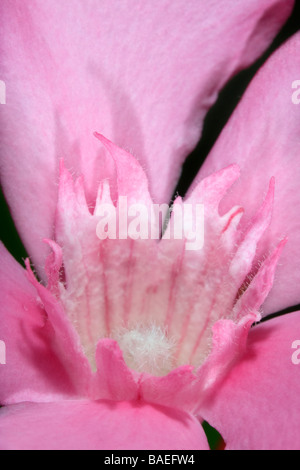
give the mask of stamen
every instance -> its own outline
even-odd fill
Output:
[[[166,374],[174,368],[174,355],[175,341],[167,337],[167,333],[159,327],[154,325],[147,327],[139,327],[132,329],[124,329],[115,335],[116,338],[123,352],[125,361],[129,367],[139,372],[145,372],[157,376],[161,376]]]

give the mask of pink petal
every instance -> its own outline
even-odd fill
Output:
[[[249,314],[237,324],[230,320],[220,320],[214,325],[213,332],[213,346],[212,351],[205,362],[198,370],[194,369],[190,366],[183,366],[175,369],[167,375],[162,377],[155,377],[144,374],[139,381],[140,387],[139,394],[147,402],[173,407],[196,414],[201,414],[203,401],[216,392],[217,393],[221,382],[244,352],[250,327],[257,318],[255,315]]]
[[[47,316],[47,320],[54,336],[51,339],[51,349],[56,353],[76,388],[76,391],[79,396],[86,396],[90,394],[92,371],[90,365],[82,347],[79,336],[71,323],[67,317],[62,305],[58,299],[47,289],[38,282],[32,272],[29,264],[29,260],[26,260],[27,274],[28,278],[36,290]]]
[[[186,413],[169,408],[154,406],[143,403],[131,402],[123,402],[115,403],[107,401],[90,402],[86,401],[68,401],[59,403],[39,404],[30,404],[26,403],[0,409],[0,430],[1,436],[0,449],[5,450],[132,450],[138,449],[153,450],[157,449],[176,450],[208,450],[208,444],[203,430],[196,418]]]
[[[0,286],[1,290],[0,315],[0,340],[5,343],[6,355],[6,364],[0,364],[0,404],[17,403],[21,401],[52,401],[76,396],[76,390],[71,381],[69,376],[60,359],[51,348],[53,341],[53,330],[47,319],[47,315],[33,286],[27,280],[25,271],[16,262],[1,244],[0,247],[1,262],[0,267]]]
[[[124,361],[123,354],[117,342],[110,339],[103,339],[99,341],[96,356],[98,370],[94,377],[93,399],[105,399],[117,401],[130,400],[141,400],[146,403],[170,407],[194,414],[198,414],[203,402],[216,391],[226,375],[245,352],[249,330],[252,324],[260,319],[258,314],[249,314],[236,324],[230,320],[220,320],[213,326],[213,346],[212,351],[202,366],[197,369],[187,365],[175,368],[169,374],[162,376],[155,376],[144,372],[140,373],[130,369]]]
[[[97,373],[95,379],[95,386],[94,390],[96,399],[106,399],[118,401],[131,400],[135,400],[139,397],[137,380],[136,380],[132,371],[127,366],[123,358],[122,353],[116,342],[110,339],[103,339],[99,341],[96,353],[97,369]]]
[[[89,202],[94,202],[100,177],[109,177],[113,168],[105,162],[104,153],[93,136],[94,131],[101,132],[123,148],[129,148],[147,170],[152,195],[157,202],[168,202],[178,178],[182,161],[198,140],[204,116],[216,99],[218,91],[235,72],[248,65],[262,53],[291,12],[294,2],[290,0],[255,0],[216,2],[190,1],[188,8],[183,8],[180,1],[169,0],[150,3],[123,1],[121,5],[110,0],[93,1],[72,0],[72,8],[65,2],[50,0],[2,0],[1,5],[1,78],[6,84],[7,104],[1,107],[1,145],[3,184],[6,196],[22,238],[40,273],[43,268],[48,248],[40,243],[43,237],[52,238],[57,189],[58,159],[62,157],[75,172],[84,175]]]
[[[240,318],[247,314],[250,311],[258,311],[271,291],[274,280],[276,270],[278,265],[278,261],[282,254],[284,246],[285,247],[287,240],[282,240],[274,251],[263,263],[258,272],[251,281],[249,285],[245,285],[246,289],[245,291],[237,301],[232,312],[236,318]]]
[[[227,449],[270,450],[281,450],[299,449],[300,443],[300,429],[299,425],[300,407],[300,367],[296,360],[292,361],[293,357],[300,354],[293,347],[294,342],[298,339],[298,348],[300,343],[300,311],[276,318],[254,327],[250,332],[248,347],[245,354],[220,386],[214,396],[201,408],[201,416],[220,432],[227,445]]]
[[[265,192],[271,177],[275,176],[275,197],[271,224],[259,245],[255,263],[260,263],[280,239],[287,237],[288,242],[283,252],[274,280],[274,287],[264,305],[264,315],[300,303],[299,285],[300,281],[299,254],[300,237],[299,216],[300,193],[298,189],[300,177],[299,157],[300,153],[299,129],[299,115],[300,107],[291,100],[296,91],[292,86],[299,74],[300,60],[299,52],[300,44],[300,34],[297,34],[269,59],[250,85],[240,104],[221,135],[199,174],[201,178],[233,162],[238,164],[241,170],[241,177],[232,190],[224,199],[221,210],[226,211],[236,200],[245,208],[245,215],[241,223],[241,229],[245,228],[253,216],[257,205]]]
[[[132,155],[115,145],[101,134],[95,133],[95,137],[97,137],[106,149],[114,161],[116,169],[116,185],[117,197],[126,196],[129,203],[134,203],[136,200],[140,203],[148,204],[152,202],[149,192],[148,181],[146,174],[141,165]]]

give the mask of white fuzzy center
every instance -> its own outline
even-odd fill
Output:
[[[129,367],[139,372],[145,372],[152,375],[161,376],[166,374],[171,371],[174,366],[173,354],[174,350],[174,343],[160,327],[154,326],[150,326],[146,328],[124,329],[116,335],[116,338],[121,349],[122,349],[125,361]]]

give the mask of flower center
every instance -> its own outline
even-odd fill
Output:
[[[167,337],[166,331],[156,325],[152,325],[148,327],[139,327],[132,329],[124,329],[118,332],[115,336],[123,353],[125,361],[129,367],[139,372],[145,372],[153,375],[160,376],[165,375],[173,369],[174,365],[174,354],[175,342],[171,339]]]
[[[61,172],[57,222],[57,244],[51,243],[55,256],[48,259],[49,287],[60,300],[66,313],[76,329],[85,353],[90,361],[93,370],[97,370],[96,355],[97,344],[101,338],[114,338],[122,349],[125,361],[131,369],[157,376],[165,375],[174,368],[184,365],[201,366],[211,352],[212,346],[212,326],[221,319],[227,318],[236,323],[244,316],[259,309],[272,285],[275,267],[283,244],[263,264],[243,295],[238,295],[253,268],[257,244],[270,223],[273,203],[274,183],[272,179],[266,198],[246,231],[238,228],[244,210],[236,205],[224,215],[219,215],[219,202],[240,174],[235,164],[202,180],[192,194],[184,202],[188,204],[202,204],[205,209],[205,243],[201,249],[191,250],[185,248],[187,239],[162,236],[161,240],[142,238],[123,238],[113,239],[98,237],[97,227],[101,216],[100,208],[113,205],[108,182],[101,183],[93,213],[88,209],[82,179],[74,181],[69,172],[62,167]],[[142,170],[131,156],[122,153],[114,162],[121,164],[118,182],[118,197],[114,207],[119,208],[121,197],[128,193],[128,204],[139,202],[148,208],[152,202]],[[63,282],[59,279],[62,261],[64,270]],[[178,197],[174,203],[180,207],[184,203]],[[235,345],[235,339],[222,342]],[[123,174],[127,164],[129,173]],[[173,223],[171,214],[169,225]]]

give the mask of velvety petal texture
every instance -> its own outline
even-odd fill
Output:
[[[248,344],[245,354],[218,388],[217,393],[201,408],[201,415],[220,432],[227,445],[226,449],[245,450],[297,450],[300,446],[300,430],[299,426],[300,406],[300,363],[299,359],[300,331],[300,312],[297,312],[278,317],[253,327],[249,335]],[[295,347],[296,340],[298,345],[298,353]]]
[[[35,289],[27,279],[25,270],[15,261],[2,245],[0,245],[1,262],[0,267],[0,339],[5,343],[6,357],[6,363],[0,365],[0,405],[27,401],[44,402],[75,397],[77,393],[76,388],[72,382],[69,375],[61,361],[61,357],[54,352],[52,346],[55,341],[55,334],[51,325],[47,319],[47,314]]]
[[[66,402],[44,404],[28,403],[6,407],[0,411],[0,449],[9,450],[141,450],[209,450],[206,437],[202,428],[197,419],[186,413],[173,409],[129,402],[118,402],[100,401],[96,402],[82,401],[64,401]]]
[[[255,262],[258,266],[264,258],[266,251],[281,238],[287,237],[287,243],[282,255],[274,281],[274,287],[263,306],[263,313],[268,314],[298,304],[300,300],[300,272],[299,267],[300,221],[299,216],[300,194],[299,190],[300,170],[299,160],[300,150],[300,109],[296,79],[299,78],[300,62],[300,34],[297,33],[273,55],[256,75],[199,173],[199,179],[233,162],[237,163],[241,170],[241,177],[222,201],[221,210],[226,212],[237,199],[246,211],[241,222],[241,229],[245,229],[254,216],[256,203],[263,197],[267,183],[271,177],[275,177],[275,191],[273,212],[270,227],[259,244]]]
[[[168,202],[178,177],[182,161],[198,140],[206,111],[213,104],[221,87],[234,73],[252,62],[267,46],[287,18],[294,4],[293,0],[189,1],[183,9],[181,1],[73,0],[72,5],[56,0],[1,0],[0,76],[7,88],[6,104],[1,106],[0,123],[1,176],[5,194],[36,271],[44,281],[38,281],[27,259],[25,271],[0,246],[0,346],[5,346],[6,362],[0,369],[0,435],[0,449],[208,449],[208,444],[199,420],[205,419],[223,435],[228,449],[299,448],[300,383],[299,378],[299,312],[260,324],[262,303],[266,313],[299,301],[297,253],[300,229],[296,208],[300,201],[296,192],[299,175],[298,91],[294,94],[299,64],[300,35],[288,42],[260,72],[222,135],[187,199],[176,198],[168,222],[147,220],[154,212],[153,202]],[[108,210],[107,225],[103,224],[103,207]],[[134,205],[140,208],[139,218],[131,213]],[[277,277],[276,267],[281,261],[282,267]],[[270,290],[274,295],[265,303]]]
[[[154,0],[149,2],[98,0],[72,0],[72,7],[66,2],[50,0],[2,0],[0,5],[1,27],[0,45],[1,50],[0,77],[6,84],[6,105],[0,108],[1,129],[0,133],[1,169],[4,191],[22,238],[38,272],[42,274],[48,246],[40,244],[43,237],[53,238],[54,215],[57,196],[58,160],[63,157],[75,173],[84,175],[89,203],[94,204],[100,175],[110,177],[110,171],[105,164],[105,150],[100,150],[92,134],[96,131],[103,133],[121,147],[130,150],[146,169],[152,195],[157,202],[168,202],[180,172],[180,165],[200,136],[203,119],[208,109],[215,102],[219,90],[234,73],[254,61],[269,44],[292,10],[293,0],[198,1],[190,0],[183,5],[181,1],[167,0]]]
[[[268,256],[252,280],[243,285],[251,269],[257,244],[270,223],[275,183],[271,180],[268,193],[246,234],[237,229],[244,210],[237,205],[221,217],[218,213],[220,201],[240,174],[235,164],[202,180],[188,199],[183,202],[179,197],[175,202],[169,222],[161,240],[148,233],[146,239],[134,238],[128,233],[132,220],[127,209],[137,202],[151,219],[153,208],[148,188],[147,179],[140,165],[132,156],[102,136],[97,135],[110,153],[116,168],[116,181],[100,182],[95,209],[90,211],[86,200],[82,177],[74,179],[62,161],[60,171],[59,194],[56,216],[56,241],[47,241],[53,251],[47,260],[48,288],[41,286],[29,271],[30,280],[36,288],[57,334],[55,348],[75,382],[85,382],[93,385],[80,389],[93,399],[126,400],[138,400],[197,413],[203,399],[217,388],[219,382],[243,352],[251,325],[260,319],[259,309],[272,286],[276,265],[285,244],[285,240]],[[198,232],[205,231],[205,239],[202,248],[188,249],[193,240],[191,236],[193,226],[198,217],[194,210],[200,206],[203,210],[203,227],[197,227]],[[119,228],[102,233],[99,229],[104,206],[113,211],[112,222]],[[94,374],[92,380],[84,359],[88,359]],[[178,219],[181,223],[181,234],[174,231]],[[115,189],[115,203],[111,198],[110,186]],[[152,229],[152,223],[146,218],[146,228]],[[127,230],[120,233],[121,224]]]
[[[247,339],[251,326],[260,319],[259,309],[271,289],[277,263],[286,243],[284,238],[268,256],[254,275],[249,279],[258,243],[270,224],[274,194],[274,179],[270,180],[268,192],[246,232],[238,228],[244,210],[236,205],[220,217],[219,210],[221,200],[239,177],[239,167],[232,165],[203,179],[186,200],[176,199],[168,224],[162,236],[141,238],[138,228],[146,221],[146,229],[154,228],[148,219],[154,209],[143,169],[133,156],[121,149],[101,135],[96,135],[111,155],[115,168],[114,179],[100,181],[95,207],[88,206],[82,177],[74,178],[61,161],[55,224],[55,240],[44,240],[52,250],[46,261],[47,287],[38,282],[26,260],[27,275],[3,249],[3,286],[8,296],[5,307],[13,307],[13,313],[2,310],[1,327],[11,355],[16,358],[9,369],[2,369],[3,403],[7,405],[20,402],[52,402],[38,405],[28,404],[6,408],[1,412],[0,429],[9,430],[3,448],[43,448],[48,446],[79,448],[116,448],[173,446],[172,440],[144,439],[144,422],[140,427],[140,440],[136,438],[137,430],[136,423],[145,412],[145,424],[150,419],[156,420],[156,409],[164,415],[157,417],[158,427],[166,417],[182,416],[185,430],[200,426],[197,420],[232,369],[247,353]],[[25,338],[20,329],[25,321],[22,308],[23,284],[25,293],[30,291],[32,304],[31,316],[42,312],[41,334],[45,334],[46,368],[36,355],[36,326],[32,322],[25,325],[29,332]],[[113,211],[108,219],[116,224],[112,239],[100,230],[103,206]],[[198,221],[203,218],[204,241],[202,247],[191,248],[193,229]],[[128,231],[137,216],[119,209],[126,201],[129,209],[135,204],[146,211],[134,230]],[[21,340],[35,357],[35,367],[20,357]],[[120,425],[118,413],[122,414],[121,421],[128,417],[127,427],[113,440],[109,431]],[[19,296],[14,300],[13,272],[20,281]],[[25,421],[32,421],[33,431],[22,432]],[[195,433],[199,446],[203,448],[203,430]],[[48,396],[44,391],[45,374],[51,384]],[[57,426],[67,437],[60,440],[55,432]],[[66,377],[69,385],[64,394],[60,390]],[[79,438],[78,425],[84,426],[84,438]],[[15,436],[9,431],[18,426],[21,434]],[[58,414],[51,420],[46,420],[54,408]],[[97,433],[100,417],[104,432]],[[35,373],[38,379],[27,385],[28,381]],[[135,424],[132,438],[131,414]],[[47,421],[40,433],[42,419]],[[186,434],[182,432],[183,447]],[[179,438],[174,445],[181,446]],[[93,400],[82,402],[82,398]]]

